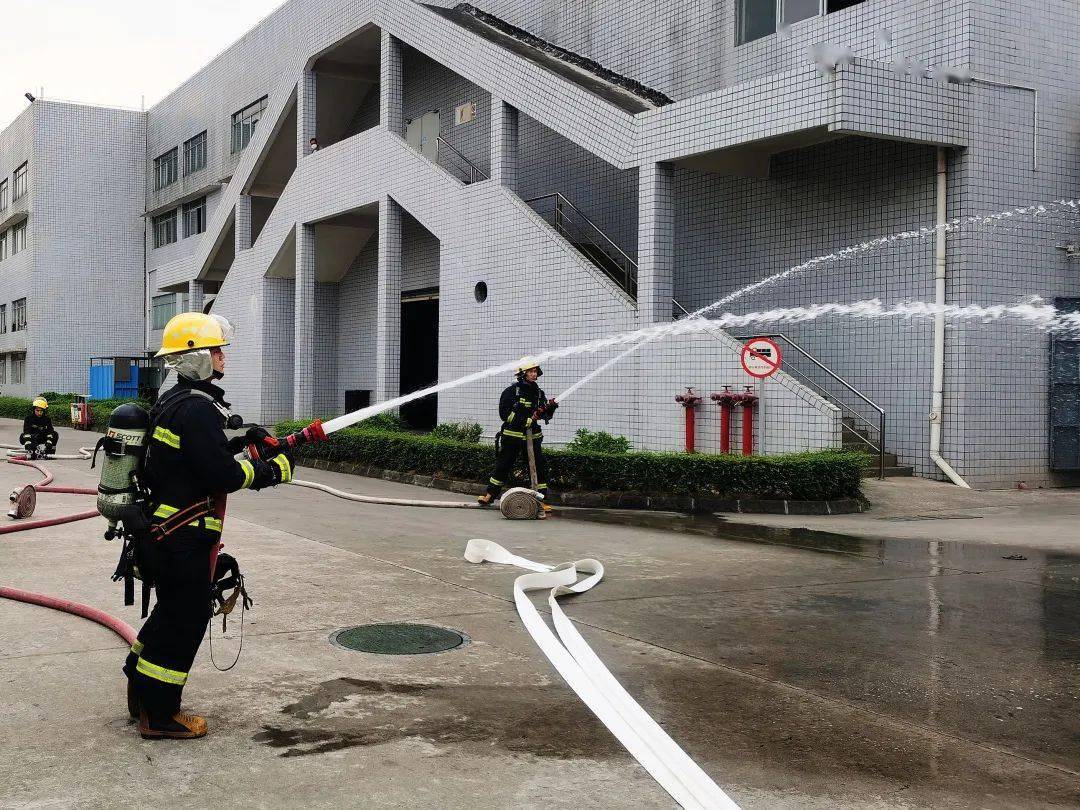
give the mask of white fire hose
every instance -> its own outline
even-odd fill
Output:
[[[515,566],[533,572],[516,577],[513,592],[517,611],[530,635],[570,687],[660,785],[683,807],[692,810],[738,809],[738,805],[693,761],[626,691],[595,654],[559,606],[557,597],[587,592],[603,578],[603,565],[594,559],[585,559],[559,566],[550,566],[518,557],[492,541],[474,538],[468,542],[464,556],[471,563],[489,562]],[[528,590],[550,589],[548,601],[557,636],[544,621],[527,595]],[[579,573],[588,575],[578,582]]]

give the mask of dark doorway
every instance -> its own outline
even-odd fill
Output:
[[[403,395],[434,385],[438,380],[438,332],[439,320],[438,291],[426,291],[404,294],[401,306],[400,390]],[[401,417],[411,427],[417,429],[432,429],[437,423],[437,395],[433,394],[402,406],[400,410]]]
[[[1055,337],[1051,339],[1050,378],[1050,468],[1056,471],[1080,471],[1080,340]],[[1071,313],[1080,312],[1080,298],[1056,298],[1055,305],[1059,313]]]

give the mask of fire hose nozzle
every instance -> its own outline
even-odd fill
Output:
[[[317,419],[301,430],[283,437],[268,437],[259,444],[249,444],[247,450],[247,455],[252,460],[267,460],[284,451],[292,450],[301,445],[325,441],[328,437],[323,428],[322,421]]]

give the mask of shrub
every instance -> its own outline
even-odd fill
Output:
[[[593,432],[581,427],[576,433],[574,439],[566,445],[566,450],[572,452],[587,452],[613,454],[620,454],[630,452],[631,444],[627,438],[620,436],[615,436],[602,431]]]
[[[861,457],[857,454],[832,451],[767,457],[641,452],[610,454],[564,450],[544,451],[549,461],[549,481],[556,490],[606,491],[733,498],[817,500],[857,497],[860,491]],[[348,428],[333,434],[327,442],[305,446],[298,451],[299,457],[359,464],[390,470],[462,480],[486,481],[495,458],[491,448],[437,437]],[[282,422],[276,427],[279,435],[303,428],[304,422]]]
[[[444,439],[470,444],[478,444],[483,431],[482,426],[477,423],[443,423],[435,426],[428,435],[433,438]]]
[[[363,430],[373,430],[387,432],[407,432],[409,429],[406,423],[395,413],[387,412],[374,415],[356,424],[353,428]]]

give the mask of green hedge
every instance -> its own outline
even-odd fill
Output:
[[[136,401],[146,409],[150,409],[150,403],[138,400],[116,399],[91,400],[93,415],[92,428],[100,432],[104,432],[109,418],[116,407],[127,402]],[[70,427],[70,406],[74,399],[73,394],[57,394],[53,392],[46,392],[45,397],[49,403],[49,413],[55,427]],[[31,399],[7,396],[0,396],[0,417],[12,418],[21,420],[25,418],[30,411],[32,404]]]
[[[824,500],[859,497],[863,455],[834,451],[763,457],[751,457],[696,454],[637,452],[610,454],[545,450],[550,469],[549,482],[556,491],[606,491],[757,499]],[[459,480],[486,481],[495,458],[491,447],[410,434],[348,428],[333,434],[327,442],[300,448],[299,457],[360,464],[419,475],[432,475]],[[279,435],[305,427],[305,422],[282,422],[276,426]]]

